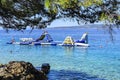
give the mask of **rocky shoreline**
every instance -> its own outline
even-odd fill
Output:
[[[49,73],[50,69],[50,65],[47,63],[42,64],[41,69],[39,70],[36,69],[31,63],[22,61],[12,61],[7,64],[1,65],[0,66],[0,80],[48,80],[47,75]]]

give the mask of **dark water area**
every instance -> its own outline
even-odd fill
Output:
[[[74,71],[70,71],[66,70],[68,71],[64,70],[57,71],[55,70],[51,70],[49,74],[48,75],[48,80],[107,80],[105,79],[99,78],[96,76],[89,75],[83,72]]]

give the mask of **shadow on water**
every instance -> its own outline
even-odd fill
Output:
[[[48,80],[107,80],[105,79],[99,78],[96,76],[89,75],[85,73],[76,71],[62,70],[59,71],[53,70],[52,69],[48,75]]]

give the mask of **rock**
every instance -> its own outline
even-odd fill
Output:
[[[43,65],[42,63],[41,70],[42,71],[46,74],[48,74],[50,71],[50,65],[48,63],[44,63]]]
[[[36,70],[31,63],[22,61],[14,61],[10,62],[7,64],[1,66],[0,69],[0,80],[47,80],[47,76],[46,75],[44,72],[43,70],[43,72],[41,71]]]
[[[0,67],[4,66],[2,65],[4,64],[0,64]]]

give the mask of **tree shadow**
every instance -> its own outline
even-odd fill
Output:
[[[85,73],[76,71],[62,70],[59,71],[53,70],[52,69],[48,75],[48,80],[107,80],[105,79],[99,78],[96,76],[89,75]]]

